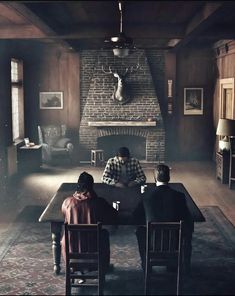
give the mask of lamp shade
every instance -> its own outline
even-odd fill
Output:
[[[219,119],[219,120],[217,128],[216,135],[225,136],[230,136],[228,137],[235,136],[235,120],[227,119]]]

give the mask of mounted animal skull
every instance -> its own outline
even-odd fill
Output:
[[[117,86],[116,84],[114,90],[113,95],[113,99],[120,104],[124,104],[128,102],[130,99],[130,95],[128,91],[126,82],[125,81],[126,78],[129,74],[134,72],[138,70],[140,67],[139,62],[136,67],[131,66],[131,67],[126,68],[125,73],[123,74],[118,73],[117,71],[113,71],[109,65],[109,71],[105,71],[103,65],[102,67],[102,71],[106,74],[111,74],[116,78],[118,79]]]

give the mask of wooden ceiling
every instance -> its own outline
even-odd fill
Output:
[[[106,37],[117,36],[119,32],[120,18],[120,14],[118,8],[118,1],[108,1],[0,1],[0,39],[41,39],[45,41],[61,42],[65,45],[75,50],[88,49],[97,49],[104,48],[105,44],[104,41]],[[172,49],[176,50],[188,45],[210,45],[219,40],[224,39],[232,40],[235,36],[235,1],[122,1],[123,5],[123,31],[129,37],[133,38],[135,46],[139,48]]]

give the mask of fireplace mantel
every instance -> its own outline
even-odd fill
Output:
[[[145,127],[156,126],[156,122],[154,121],[93,121],[89,121],[88,124],[88,126],[98,127],[117,126],[134,126],[132,127],[140,126]]]

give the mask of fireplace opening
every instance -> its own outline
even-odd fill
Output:
[[[116,155],[118,148],[123,146],[128,147],[129,150],[131,155],[139,160],[146,160],[146,139],[145,137],[128,135],[108,135],[110,136],[106,136],[100,137],[98,139],[98,149],[103,149],[104,151],[104,159],[107,160],[112,157]]]

